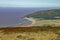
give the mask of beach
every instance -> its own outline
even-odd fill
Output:
[[[31,18],[24,17],[25,20],[28,20],[28,22],[24,22],[23,24],[17,24],[18,25],[12,26],[12,27],[32,27],[36,22],[34,19]],[[10,27],[11,27],[11,26]]]

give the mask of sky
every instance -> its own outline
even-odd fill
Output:
[[[0,7],[60,7],[60,0],[0,0]]]

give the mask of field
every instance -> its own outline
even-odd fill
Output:
[[[29,19],[32,19],[33,20],[32,23],[34,23],[34,24],[32,24],[32,26],[41,26],[42,27],[42,26],[52,26],[52,27],[60,27],[60,19],[57,19],[57,20],[45,20],[45,19],[33,18],[33,17],[30,17]],[[33,22],[34,21],[34,22]]]
[[[41,27],[35,26],[37,27],[27,27],[15,28],[0,28],[0,40],[60,40],[60,27]]]
[[[38,26],[48,26],[59,27],[60,25],[60,20],[37,20],[35,24],[33,25]]]

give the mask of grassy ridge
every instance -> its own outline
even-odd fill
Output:
[[[0,28],[0,40],[60,40],[60,27],[49,27],[51,26],[47,27],[42,27],[38,26],[35,26],[31,27],[22,27],[10,28]]]
[[[22,27],[10,28],[0,28],[0,40],[60,40],[59,37],[60,39],[60,27],[42,27],[38,26],[34,26],[32,27]]]
[[[60,16],[60,9],[55,9],[53,10],[47,10],[35,12],[25,16],[26,17],[27,17],[30,18],[28,17],[39,18],[50,19],[56,19],[53,17]]]

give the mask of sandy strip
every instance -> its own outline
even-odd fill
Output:
[[[25,17],[24,19],[26,19],[32,22],[30,25],[34,25],[36,22],[34,19]]]
[[[36,22],[34,19],[25,17],[23,18],[32,22],[33,23],[27,23],[27,22],[23,24],[12,26],[8,26],[11,27],[29,27],[33,26]]]

